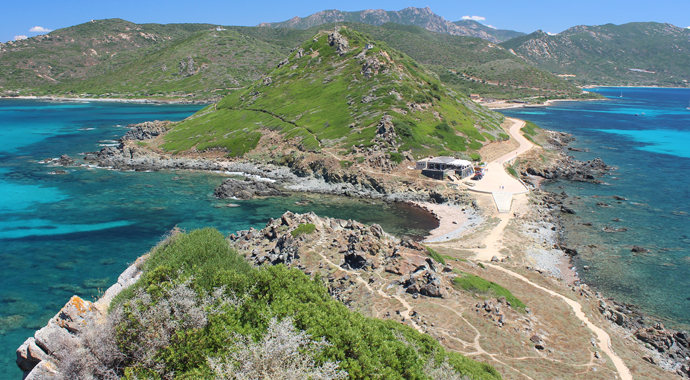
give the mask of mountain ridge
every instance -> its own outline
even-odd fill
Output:
[[[504,41],[506,36],[521,35],[525,33],[493,29],[476,22],[468,23],[463,20],[454,22],[449,21],[433,12],[429,7],[422,8],[408,7],[398,11],[386,11],[382,9],[370,9],[352,12],[341,11],[336,9],[318,12],[305,17],[293,17],[292,19],[280,22],[267,22],[258,24],[257,27],[288,28],[307,29],[328,23],[343,22],[358,22],[378,26],[390,22],[405,25],[414,25],[438,33],[481,38],[491,42],[498,43]]]
[[[513,52],[539,68],[561,75],[574,75],[574,81],[581,85],[638,85],[687,86],[690,79],[690,30],[665,23],[646,22],[644,23],[629,23],[620,25],[608,24],[596,26],[581,25],[572,27],[560,33],[552,35],[539,31],[504,42],[501,46]]]

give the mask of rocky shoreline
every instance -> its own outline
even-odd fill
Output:
[[[426,188],[416,188],[408,184],[393,186],[365,174],[350,176],[316,171],[306,172],[283,166],[243,161],[221,161],[193,158],[176,158],[142,149],[135,142],[155,137],[166,130],[165,122],[153,122],[132,125],[117,147],[106,147],[97,152],[86,153],[83,158],[86,163],[78,164],[72,158],[65,156],[44,162],[62,166],[86,165],[119,170],[154,171],[159,170],[198,170],[228,172],[256,177],[247,181],[232,180],[228,186],[221,185],[217,190],[217,196],[244,199],[248,196],[281,196],[282,190],[378,199],[390,202],[453,204],[476,208],[476,204],[467,194],[442,192]],[[646,347],[647,353],[643,359],[668,371],[690,378],[690,350],[688,333],[665,329],[661,323],[643,314],[633,306],[618,302],[594,292],[585,284],[576,282],[571,289],[584,297],[597,300],[600,313],[611,322],[612,328],[620,328],[628,335],[634,337]],[[553,248],[562,251],[570,257],[577,255],[577,251],[564,245],[561,238],[564,231],[559,215],[574,212],[565,201],[568,195],[548,193],[539,188],[542,181],[562,179],[598,183],[605,183],[599,178],[605,173],[614,169],[598,159],[586,162],[580,162],[567,155],[567,144],[573,140],[568,134],[552,132],[549,142],[552,147],[560,150],[558,158],[549,167],[534,167],[526,168],[520,172],[523,180],[534,187],[538,201],[536,206],[541,220],[548,230],[546,240],[553,241]],[[290,261],[290,241],[284,240],[278,251],[253,259],[263,262]],[[254,231],[239,232],[235,240],[245,241],[254,240]],[[32,345],[23,346],[23,358],[30,358]],[[357,266],[362,260],[352,256],[351,264]],[[541,272],[545,268],[528,268]]]
[[[156,104],[170,104],[191,105],[193,104],[204,105],[216,103],[219,99],[197,100],[176,99],[174,100],[152,99],[140,99],[118,98],[86,98],[70,97],[48,96],[0,96],[0,99],[12,99],[35,100],[63,102],[95,102],[118,103]]]
[[[644,313],[634,305],[621,302],[594,291],[578,277],[570,289],[584,297],[597,300],[598,310],[604,318],[623,331],[623,335],[634,337],[644,346],[646,353],[642,359],[663,369],[686,378],[690,378],[690,334],[685,331],[679,331],[665,328],[661,321]],[[543,220],[552,223],[556,238],[553,248],[563,251],[571,260],[578,255],[577,250],[566,246],[564,236],[567,232],[561,220],[562,214],[576,214],[567,204],[568,195],[564,192],[560,193],[551,193],[542,189],[543,180],[564,180],[606,184],[600,178],[608,172],[617,169],[608,165],[598,158],[585,162],[578,161],[568,155],[568,144],[574,140],[570,134],[559,132],[550,132],[549,144],[560,152],[556,161],[546,168],[538,168],[528,167],[520,173],[523,180],[532,185],[538,200],[536,205]],[[619,196],[614,196],[615,199],[626,199]],[[645,249],[635,245],[633,249]]]
[[[410,183],[388,183],[370,174],[336,170],[325,168],[319,163],[294,163],[291,167],[272,164],[238,160],[221,160],[201,158],[173,157],[163,153],[158,153],[137,145],[137,142],[154,138],[165,132],[171,123],[164,121],[153,121],[144,123],[129,125],[129,130],[115,147],[111,146],[105,147],[97,152],[87,152],[83,154],[83,164],[71,157],[64,155],[56,159],[47,159],[40,162],[58,166],[88,166],[119,170],[142,171],[177,170],[190,170],[223,172],[272,180],[276,187],[291,192],[304,192],[362,198],[379,199],[387,202],[446,203],[461,205],[473,204],[469,196],[452,191],[443,191]],[[255,184],[263,182],[257,180]]]

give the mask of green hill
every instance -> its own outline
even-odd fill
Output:
[[[295,47],[321,30],[321,25],[308,30],[259,27],[220,27],[208,24],[137,24],[117,19],[95,21],[54,31],[46,35],[0,45],[0,92],[5,94],[137,98],[218,99],[239,88],[244,88],[268,73]],[[476,93],[493,98],[516,98],[533,96],[550,97],[576,96],[580,90],[561,79],[533,67],[522,59],[490,42],[474,38],[435,33],[419,27],[388,23],[379,26],[357,23],[347,23],[348,27],[368,33],[434,70],[443,83],[464,94]]]
[[[609,24],[598,26],[577,26],[556,35],[549,35],[540,31],[502,43],[501,46],[514,52],[540,68],[561,75],[574,75],[571,80],[582,85],[641,85],[686,86],[690,78],[690,30],[667,24],[649,22],[618,25]]]
[[[242,90],[234,92],[215,105],[203,109],[198,114],[175,126],[166,136],[162,148],[171,152],[221,150],[232,156],[239,156],[254,149],[267,130],[277,132],[292,145],[304,151],[320,151],[328,147],[338,151],[356,146],[383,146],[392,153],[412,151],[419,155],[442,152],[465,152],[478,149],[486,142],[495,140],[500,132],[501,116],[477,106],[467,98],[448,89],[407,55],[352,29],[342,27],[339,32],[320,32],[296,49],[265,78]]]

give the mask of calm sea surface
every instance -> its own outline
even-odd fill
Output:
[[[228,233],[243,229],[263,227],[269,219],[278,217],[288,210],[300,213],[313,211],[320,215],[380,224],[390,233],[424,236],[435,222],[428,214],[408,207],[377,202],[363,202],[345,198],[307,195],[248,201],[235,201],[240,207],[224,207],[229,202],[213,199],[213,189],[220,184],[225,176],[221,174],[165,171],[154,173],[117,172],[100,169],[69,168],[67,174],[51,175],[52,168],[37,163],[41,160],[67,154],[76,158],[80,152],[99,150],[104,145],[111,144],[125,133],[127,124],[159,119],[181,120],[199,110],[199,106],[90,103],[57,103],[22,100],[0,100],[0,365],[7,371],[0,371],[0,379],[18,379],[21,375],[15,364],[15,349],[53,316],[74,294],[90,299],[111,285],[128,265],[158,242],[165,232],[176,226],[187,229],[211,226]],[[297,206],[295,201],[310,200],[307,206]]]
[[[552,107],[505,110],[506,115],[533,121],[543,128],[571,133],[578,139],[572,146],[590,151],[571,154],[583,161],[600,156],[608,165],[618,166],[619,170],[603,178],[607,185],[599,185],[561,181],[548,184],[545,189],[556,192],[566,191],[577,215],[566,217],[568,244],[579,251],[575,263],[582,278],[604,294],[639,306],[643,310],[662,319],[676,328],[690,328],[690,201],[690,96],[690,89],[601,88],[594,90],[611,100],[592,102],[561,102]],[[638,245],[651,250],[647,253],[631,252],[631,245]],[[601,231],[605,226],[628,230],[624,232],[608,233]],[[627,199],[623,201],[613,199],[614,195]],[[591,228],[582,224],[592,222]],[[586,265],[591,269],[581,270]]]

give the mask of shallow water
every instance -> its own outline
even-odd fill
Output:
[[[223,201],[212,198],[213,190],[227,176],[216,173],[182,172],[168,171],[151,173],[110,171],[102,169],[68,168],[68,174],[50,175],[53,168],[37,163],[43,159],[68,154],[74,158],[80,152],[100,150],[99,141],[115,140],[123,135],[127,124],[157,119],[180,120],[197,111],[200,106],[84,103],[55,103],[19,100],[0,100],[0,249],[0,365],[8,369],[0,374],[0,379],[17,379],[21,374],[14,363],[16,348],[37,329],[43,326],[74,294],[91,299],[111,285],[126,266],[151,248],[165,232],[176,226],[186,229],[212,226],[226,234],[251,227],[262,228],[270,218],[278,217],[288,210],[298,213],[313,211],[321,215],[381,224],[387,232],[399,235],[424,236],[436,223],[429,214],[408,206],[336,197],[297,194],[289,197],[245,201]],[[294,203],[304,200],[309,201],[303,207]],[[241,207],[226,207],[231,202]]]
[[[572,145],[590,152],[571,152],[578,159],[587,160],[597,157],[620,169],[603,178],[607,185],[559,181],[545,185],[545,190],[568,193],[577,215],[565,216],[568,243],[580,252],[574,261],[578,269],[586,265],[591,269],[578,271],[585,281],[608,296],[640,306],[642,310],[660,318],[676,328],[690,328],[690,252],[690,113],[690,89],[602,88],[596,90],[612,100],[592,102],[560,102],[549,108],[505,110],[506,115],[533,121],[543,128],[572,133],[578,140]],[[632,244],[650,249],[648,253],[631,253]],[[608,233],[601,230],[606,227],[627,228],[626,232]],[[623,201],[613,199],[614,194],[627,199]],[[582,224],[587,222],[593,223],[591,227]]]

